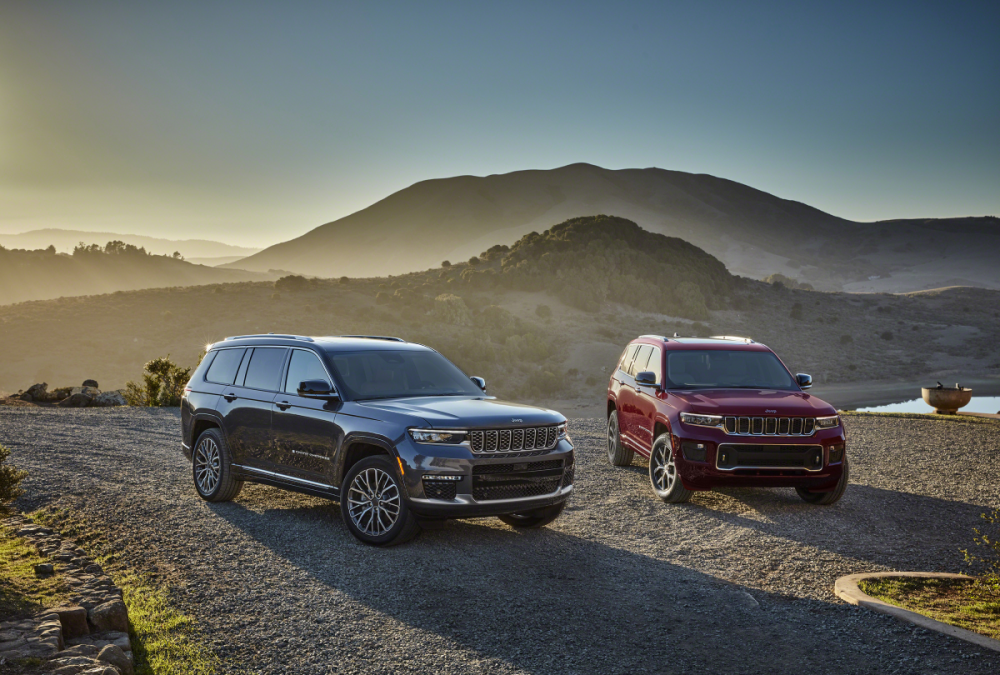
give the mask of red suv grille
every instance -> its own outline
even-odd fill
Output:
[[[748,417],[726,416],[724,430],[731,435],[776,436],[811,436],[815,430],[815,418],[809,417]]]

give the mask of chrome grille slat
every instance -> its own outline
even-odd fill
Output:
[[[746,436],[791,436],[806,437],[811,436],[816,432],[815,418],[809,417],[773,417],[725,416],[723,424],[723,429],[727,435]]]
[[[470,446],[473,453],[486,453],[490,454],[499,453],[524,452],[538,450],[548,450],[554,448],[558,441],[558,429],[555,425],[550,427],[522,428],[491,430],[477,430],[469,432]]]

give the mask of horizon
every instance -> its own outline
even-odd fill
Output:
[[[818,7],[776,2],[763,9],[715,3],[694,8],[637,3],[621,8],[554,4],[497,9],[436,4],[431,10],[400,5],[375,8],[308,4],[289,11],[263,5],[241,5],[239,13],[215,3],[195,7],[146,4],[8,8],[0,34],[0,89],[9,101],[0,120],[1,233],[53,228],[215,241],[264,248],[360,210],[419,181],[465,175],[484,176],[586,163],[613,170],[646,167],[717,176],[854,221],[1000,215],[1000,87],[1000,47],[991,36],[1000,24],[1000,8],[976,3]]]

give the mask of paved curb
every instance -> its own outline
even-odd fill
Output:
[[[859,588],[858,583],[863,580],[895,577],[941,579],[972,579],[964,574],[905,572],[886,572],[848,575],[840,578],[835,582],[835,594],[846,602],[892,616],[925,629],[934,631],[972,643],[980,647],[1000,652],[1000,641],[971,631],[938,621],[923,615],[882,601],[866,594]]]

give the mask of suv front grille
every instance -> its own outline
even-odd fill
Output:
[[[471,448],[474,453],[497,453],[516,452],[536,450],[547,450],[555,447],[558,439],[558,429],[555,425],[550,427],[523,428],[492,430],[478,430],[469,432]]]
[[[815,418],[809,417],[746,417],[726,416],[724,420],[724,428],[727,434],[734,435],[773,436],[811,436],[815,430]]]
[[[557,491],[563,479],[565,462],[561,459],[557,460],[503,464],[489,464],[473,466],[472,475],[472,486],[473,496],[476,501],[485,501],[543,496]]]
[[[752,469],[793,469],[809,471],[820,471],[823,467],[823,447],[818,445],[743,444],[733,444],[727,443],[718,445],[716,456],[716,467],[721,470]]]

